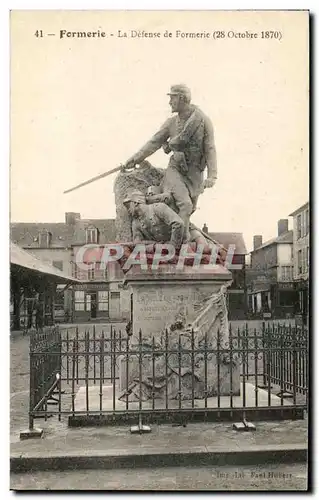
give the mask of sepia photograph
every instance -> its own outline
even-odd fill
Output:
[[[310,118],[310,13],[304,10],[10,10],[10,490],[17,491],[272,491],[309,491],[308,453],[310,288],[310,201],[309,194]]]

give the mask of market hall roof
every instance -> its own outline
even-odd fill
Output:
[[[50,264],[43,261],[39,259],[33,255],[12,242],[11,241],[10,250],[10,264],[19,268],[23,268],[31,271],[38,274],[43,274],[52,277],[56,281],[63,283],[71,283],[69,282],[79,283],[79,280],[67,275],[61,271]]]

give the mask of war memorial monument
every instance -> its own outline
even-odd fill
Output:
[[[229,332],[225,291],[231,283],[231,274],[225,265],[226,250],[190,222],[190,217],[195,211],[198,198],[203,191],[214,186],[217,177],[216,158],[213,129],[210,121],[199,108],[191,104],[190,90],[184,85],[172,85],[169,94],[173,116],[167,120],[157,133],[123,166],[115,181],[114,187],[116,210],[117,242],[132,242],[131,249],[144,248],[144,255],[140,255],[141,263],[133,264],[125,273],[124,283],[132,292],[132,317],[130,345],[136,348],[142,342],[143,346],[150,346],[155,336],[155,349],[159,350],[156,360],[155,371],[150,358],[143,357],[143,377],[141,382],[138,376],[139,365],[130,360],[128,387],[123,373],[121,379],[122,397],[134,401],[139,399],[162,398],[168,384],[169,399],[198,399],[220,395],[239,395],[239,371],[236,366],[236,360],[221,356],[218,380],[216,369],[216,354],[210,353],[205,363],[200,348],[211,349],[229,345]],[[155,168],[145,159],[162,147],[169,158],[168,167],[164,169]],[[179,357],[171,354],[167,361],[163,352],[164,343],[168,349],[197,350],[195,360],[186,354]],[[207,176],[204,180],[204,173],[207,168]],[[177,381],[181,376],[181,387]],[[123,362],[122,371],[126,368]]]

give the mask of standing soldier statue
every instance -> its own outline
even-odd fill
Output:
[[[216,156],[213,127],[209,118],[196,106],[191,103],[191,93],[187,86],[181,84],[172,86],[169,93],[172,112],[177,114],[167,119],[160,129],[142,148],[125,163],[124,169],[132,169],[162,147],[167,155],[171,153],[168,167],[165,171],[161,187],[164,192],[170,193],[174,200],[179,214],[184,223],[184,241],[188,241],[190,237],[189,230],[189,221],[191,214],[195,211],[198,197],[205,188],[213,187],[216,181],[217,173]],[[207,177],[204,181],[204,171],[207,166]]]
[[[160,184],[159,189],[163,196],[156,195],[158,199],[153,197],[153,202],[162,202],[167,196],[170,200],[169,205],[175,210],[183,221],[184,227],[183,241],[190,241],[190,215],[195,211],[198,198],[205,188],[213,187],[217,178],[216,156],[213,127],[209,118],[196,106],[191,103],[191,93],[187,86],[181,84],[172,86],[169,93],[172,112],[177,114],[168,119],[154,136],[134,155],[124,164],[98,175],[63,192],[68,193],[108,176],[116,172],[131,172],[138,165],[149,165],[148,169],[143,169],[137,176],[143,185],[148,184],[145,190],[152,185],[158,176]],[[117,204],[117,213],[119,234],[126,234],[128,222],[123,204],[123,200],[128,193],[129,189],[141,189],[135,183],[139,184],[138,179],[134,179],[134,175],[129,175],[126,182],[120,174],[115,183],[116,199],[121,202]],[[163,170],[154,168],[144,160],[162,147],[166,154],[171,154],[167,168]],[[207,166],[207,176],[204,181],[204,171]],[[148,202],[152,202],[151,196]]]

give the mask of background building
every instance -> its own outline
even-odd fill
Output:
[[[116,242],[115,219],[81,219],[80,213],[66,212],[64,223],[11,223],[11,237],[13,242],[30,252],[40,259],[52,265],[64,273],[75,278],[78,282],[56,298],[55,308],[64,310],[64,320],[76,322],[101,321],[125,321],[130,319],[130,293],[122,287],[123,273],[118,263],[110,263],[105,270],[98,257],[99,252],[95,249],[86,262],[90,267],[84,270],[77,265],[77,254],[86,244],[103,245]],[[212,238],[220,243],[228,250],[229,245],[234,245],[233,264],[240,264],[243,268],[236,270],[232,270],[233,282],[228,292],[229,310],[230,319],[241,319],[245,317],[247,307],[245,273],[245,256],[247,252],[242,233],[225,233],[208,233]],[[205,224],[203,231],[208,232],[208,228]]]
[[[309,202],[307,202],[289,215],[293,218],[293,258],[294,270],[293,277],[295,286],[298,296],[299,313],[301,313],[305,322],[308,315],[309,289],[309,247],[310,219]]]
[[[73,235],[73,228],[65,223],[35,223],[30,222],[26,223],[11,223],[11,241],[29,252],[42,261],[53,266],[67,275],[73,276],[72,271],[71,247]],[[61,293],[55,296],[56,303],[55,306],[56,313],[59,317],[61,321],[72,319],[72,288],[62,293],[63,287],[60,287]]]
[[[59,285],[65,288],[77,282],[77,280],[54,267],[38,259],[33,255],[11,242],[10,253],[10,321],[12,330],[20,330],[20,328],[27,330],[35,327],[40,328],[51,325],[56,322],[55,313],[55,306],[56,298],[59,293],[57,289]]]
[[[101,258],[103,250],[103,245],[110,243],[115,243],[116,239],[115,219],[101,219],[81,220],[78,214],[69,214],[69,224],[73,225],[74,229],[72,246],[72,272],[82,283],[73,287],[74,292],[73,297],[73,319],[75,322],[88,321],[121,321],[130,319],[130,301],[127,296],[127,292],[121,288],[123,276],[120,266],[115,263],[108,264],[107,266],[101,265]],[[87,252],[85,264],[92,267],[85,270],[81,269],[77,264],[77,254],[85,244],[94,244],[95,247],[91,255]],[[98,250],[100,244],[101,251]]]
[[[294,284],[293,275],[293,231],[288,229],[288,219],[282,219],[278,221],[278,233],[276,237],[263,243],[261,235],[254,235],[253,248],[250,259],[250,266],[246,271],[246,275],[248,295],[248,304],[249,314],[254,317],[271,317],[275,319],[288,318],[295,314],[297,301]]]
[[[202,230],[207,233],[213,239],[224,246],[228,250],[229,246],[233,244],[234,252],[232,263],[235,264],[240,265],[241,269],[231,269],[233,282],[228,289],[228,298],[229,320],[238,320],[246,318],[247,310],[247,300],[246,277],[246,265],[245,263],[247,251],[242,233],[218,232],[209,232],[207,225],[205,223]]]
[[[115,273],[110,277],[107,270],[100,269],[98,263],[92,262],[91,268],[84,271],[78,268],[76,264],[76,254],[82,246],[89,243],[100,244],[115,242],[115,224],[113,219],[103,219],[83,220],[79,213],[69,212],[65,214],[65,223],[11,223],[11,238],[15,243],[31,252],[37,257],[80,281],[77,285],[73,286],[61,296],[66,321],[80,322],[85,321],[104,321],[109,319],[115,321],[125,317],[125,312],[120,309],[120,291],[118,286],[121,281],[120,277]],[[61,307],[61,303],[55,306]]]

